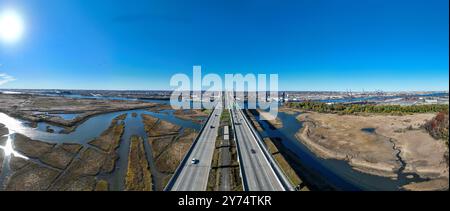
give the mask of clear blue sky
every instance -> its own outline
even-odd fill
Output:
[[[0,8],[13,8],[22,15],[25,23],[25,32],[21,41],[14,44],[0,43],[0,78],[6,74],[16,79],[0,86],[0,88],[54,88],[77,89],[169,89],[169,78],[176,73],[192,73],[192,65],[202,65],[205,73],[278,73],[282,90],[422,90],[449,90],[449,0],[305,0],[285,1],[205,0],[201,1],[171,0],[0,0]]]

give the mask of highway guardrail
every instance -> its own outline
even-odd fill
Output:
[[[174,174],[169,181],[164,189],[164,191],[170,191],[173,186],[175,183],[183,168],[191,154],[197,143],[206,126],[210,119],[213,114],[216,107],[214,107],[214,108],[203,125],[199,133],[193,142],[187,153],[186,153],[184,157],[175,171]]]
[[[241,109],[239,109],[243,117],[245,122],[252,132],[252,133],[256,139],[258,144],[262,150],[266,158],[268,159],[269,163],[274,170],[275,168],[275,173],[285,189],[290,191],[294,191],[295,190],[292,186],[290,181],[289,180],[285,175],[283,172],[284,172],[278,165],[273,158],[265,146],[259,134],[253,127],[249,122],[249,121],[246,115],[245,116]]]
[[[245,178],[245,171],[241,162],[240,161],[242,160],[242,156],[239,147],[239,143],[237,140],[236,129],[235,131],[233,112],[234,112],[233,109],[235,108],[230,108],[231,112],[229,112],[231,117],[233,133],[234,135],[233,139],[236,144],[236,147],[238,156],[238,160],[240,171],[241,180],[243,187],[244,191],[249,191],[247,181],[243,178]]]

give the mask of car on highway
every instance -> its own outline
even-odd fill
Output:
[[[215,128],[215,126],[211,125],[210,127],[211,129]]]
[[[198,159],[194,158],[191,160],[191,164],[196,164],[200,161]]]
[[[256,151],[253,149],[251,149],[251,153],[256,154]]]

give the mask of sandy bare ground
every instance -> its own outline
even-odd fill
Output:
[[[209,113],[203,112],[207,110],[195,109],[187,110],[183,110],[179,109],[181,110],[176,110],[174,113],[175,116],[181,119],[192,121],[198,123],[202,123],[209,115],[207,114]]]
[[[267,121],[273,126],[278,129],[283,127],[283,123],[282,122],[279,118],[280,117],[274,117],[271,113],[260,110],[262,109],[257,109],[257,111],[262,119]]]
[[[60,97],[53,97],[22,94],[15,95],[5,94],[0,94],[0,111],[14,117],[34,122],[47,122],[51,124],[68,127],[73,127],[88,118],[94,115],[116,111],[130,110],[135,109],[155,107],[159,104],[136,101],[101,100],[91,99],[75,99]],[[48,115],[45,113],[60,113],[79,114],[76,118],[67,120],[55,115]]]
[[[376,115],[365,116],[310,113],[302,113],[296,118],[304,123],[304,127],[296,134],[297,138],[318,155],[324,158],[347,160],[356,170],[377,175],[396,178],[401,164],[396,155],[400,150],[400,156],[406,164],[404,173],[416,173],[420,176],[432,180],[422,184],[410,184],[403,188],[414,190],[425,190],[448,189],[448,165],[444,155],[448,148],[443,141],[434,139],[424,130],[419,127],[436,115],[434,114],[419,114],[400,116]],[[363,131],[364,128],[375,131]]]

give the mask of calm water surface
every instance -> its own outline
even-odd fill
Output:
[[[198,131],[202,128],[200,124],[190,121],[177,118],[173,115],[173,111],[167,110],[163,112],[157,113],[146,110],[140,109],[135,110],[115,112],[93,116],[82,123],[72,132],[68,134],[60,134],[63,128],[45,123],[38,123],[36,128],[30,127],[28,122],[19,120],[11,117],[3,113],[0,113],[0,123],[5,125],[9,130],[10,133],[8,141],[14,142],[14,134],[19,133],[23,134],[32,139],[53,143],[78,143],[87,146],[89,142],[98,137],[110,126],[112,120],[116,117],[123,114],[127,114],[126,119],[122,121],[125,123],[125,128],[120,145],[117,151],[119,155],[119,159],[116,164],[116,170],[109,174],[103,174],[98,177],[109,181],[111,190],[124,190],[124,183],[123,179],[126,173],[128,162],[128,157],[130,138],[134,135],[141,136],[144,140],[144,145],[147,157],[153,176],[153,183],[158,186],[157,190],[162,189],[160,180],[163,175],[157,171],[153,160],[151,147],[148,143],[147,136],[141,116],[144,113],[180,126],[182,127],[180,134],[186,128],[190,128]],[[9,159],[4,159],[2,176],[0,174],[0,186],[9,173]],[[47,127],[54,129],[54,133],[47,133]],[[133,118],[133,113],[138,114]]]
[[[281,144],[285,151],[291,157],[290,161],[294,164],[298,173],[303,176],[310,177],[308,182],[313,183],[325,183],[330,189],[345,190],[399,190],[404,185],[410,182],[423,180],[416,177],[409,179],[400,174],[399,179],[395,180],[390,178],[371,175],[354,170],[346,161],[330,159],[323,159],[312,153],[309,149],[296,139],[295,135],[303,125],[295,118],[300,113],[290,114],[281,112],[277,115],[283,123],[283,127],[279,129],[274,129],[265,121],[260,120],[258,116],[256,117],[264,129],[263,136],[276,137],[280,138]],[[327,188],[320,184],[316,184],[322,188]]]
[[[116,171],[110,174],[100,175],[99,177],[106,179],[110,182],[112,190],[123,190],[124,185],[123,181],[126,171],[130,137],[134,135],[141,136],[144,140],[147,156],[154,178],[154,183],[158,184],[160,179],[163,175],[155,170],[150,147],[147,141],[147,137],[141,117],[141,114],[148,114],[161,119],[178,125],[184,128],[190,128],[200,131],[201,125],[193,122],[176,118],[173,114],[173,110],[167,110],[157,113],[146,110],[134,110],[130,111],[122,111],[98,115],[90,118],[78,126],[75,131],[68,134],[60,134],[63,128],[43,123],[39,123],[36,129],[28,126],[27,122],[13,118],[3,113],[0,113],[0,123],[4,124],[9,129],[11,134],[18,133],[22,133],[32,139],[44,141],[52,143],[78,143],[84,145],[97,137],[110,126],[111,121],[116,117],[122,114],[128,114],[125,120],[125,129],[118,152],[120,157],[116,165]],[[416,177],[408,178],[401,174],[398,180],[366,174],[355,170],[345,161],[319,158],[296,139],[295,134],[303,125],[295,119],[298,114],[289,114],[280,112],[279,117],[283,123],[284,127],[277,129],[272,128],[267,122],[258,119],[264,129],[263,136],[275,138],[279,138],[283,149],[289,157],[289,161],[293,164],[296,171],[310,183],[322,189],[355,190],[398,190],[401,186],[410,182],[420,180]],[[47,126],[56,131],[53,133],[47,133]],[[132,117],[132,113],[137,113],[136,117]],[[373,132],[369,127],[366,132]],[[155,189],[160,189],[163,187],[158,187]]]

